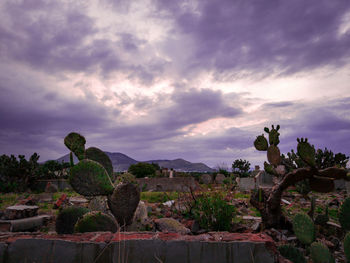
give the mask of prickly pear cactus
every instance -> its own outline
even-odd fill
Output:
[[[254,140],[254,145],[257,150],[260,151],[266,151],[268,148],[268,144],[267,140],[264,136],[263,134],[259,136],[257,136],[257,137],[255,141]]]
[[[95,161],[101,164],[106,170],[110,177],[112,177],[113,173],[113,167],[112,162],[106,153],[105,153],[101,150],[95,147],[89,147],[85,152],[85,158],[88,159]]]
[[[349,197],[345,199],[339,210],[338,215],[339,221],[342,227],[345,231],[350,231],[350,199]]]
[[[73,234],[74,232],[74,227],[77,221],[85,214],[89,212],[89,209],[88,209],[84,207],[78,207],[72,206],[61,210],[57,217],[55,226],[56,228],[56,232],[59,234]]]
[[[312,220],[307,214],[303,213],[299,213],[294,216],[292,223],[293,223],[293,229],[296,236],[300,242],[306,245],[310,244],[314,241],[315,237],[315,228],[314,224]]]
[[[315,158],[315,148],[308,143],[307,138],[305,138],[305,141],[303,138],[299,139],[298,137],[297,141],[298,141],[297,149],[297,153],[304,162],[313,167],[315,167],[316,163]]]
[[[291,245],[281,245],[283,246],[279,246],[278,249],[282,256],[287,259],[293,262],[294,263],[306,263],[306,259],[302,253],[299,249]]]
[[[281,128],[280,127],[278,124],[275,130],[274,125],[272,125],[272,129],[270,131],[266,126],[264,129],[268,134],[269,132],[269,141],[270,145],[274,145],[276,146],[278,145],[280,141],[279,142],[279,137],[280,133],[277,131]]]
[[[88,232],[109,231],[114,233],[117,232],[118,228],[117,222],[110,216],[99,211],[94,211],[86,214],[81,218],[76,223],[74,228],[75,232],[81,233]]]
[[[281,162],[281,158],[280,151],[278,147],[274,145],[272,145],[268,147],[267,154],[267,158],[271,165],[277,166]]]
[[[347,261],[350,262],[350,232],[348,232],[345,236],[344,241],[344,245],[343,243],[344,249],[344,251]]]
[[[82,195],[87,196],[107,195],[112,193],[114,189],[114,186],[108,174],[102,165],[96,162],[91,160],[86,159],[81,161],[73,167],[71,168],[70,173],[69,181],[71,185],[75,191]]]
[[[316,263],[330,263],[334,262],[334,260],[329,250],[325,245],[320,242],[313,242],[310,247],[310,256],[313,262]]]
[[[80,160],[84,159],[85,153],[85,145],[86,141],[84,137],[78,133],[72,132],[65,137],[64,142],[64,143],[68,149],[69,148],[78,158]]]

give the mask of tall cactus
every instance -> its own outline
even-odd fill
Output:
[[[338,214],[339,221],[342,227],[345,231],[350,231],[350,199],[349,197],[345,199],[340,208]]]
[[[284,156],[279,157],[279,150],[277,146],[279,142],[279,125],[277,125],[276,129],[272,125],[272,129],[264,128],[265,132],[269,133],[269,141],[270,145],[267,149],[269,163],[265,162],[264,165],[265,171],[272,174],[278,174],[276,168],[279,163],[286,166],[286,173],[282,177],[280,181],[270,189],[263,189],[262,198],[266,202],[260,202],[258,194],[254,192],[251,196],[250,202],[254,207],[258,209],[262,217],[263,224],[266,228],[279,227],[290,223],[288,219],[282,214],[281,205],[281,199],[283,192],[290,186],[307,179],[309,182],[311,190],[322,192],[328,192],[334,190],[334,179],[343,179],[348,180],[350,179],[347,175],[347,170],[343,168],[333,167],[322,169],[318,169],[315,165],[315,152],[314,147],[309,144],[307,140],[302,138],[298,140],[297,155],[293,152],[288,156],[296,159],[299,164],[305,164],[305,166],[296,168],[294,162],[290,159],[288,163]],[[254,144],[257,150],[261,151],[266,149],[266,144],[263,138],[263,135],[256,137]]]

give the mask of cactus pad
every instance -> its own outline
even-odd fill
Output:
[[[76,223],[79,219],[80,218],[89,211],[89,209],[82,207],[77,207],[73,206],[63,209],[58,215],[56,221],[56,232],[59,234],[73,234],[74,232],[74,227]]]
[[[96,162],[91,160],[86,159],[79,162],[79,163],[70,169],[71,173],[69,179],[69,181],[75,191],[82,195],[88,196],[105,195],[112,194],[114,187],[108,174],[102,165]]]
[[[267,154],[267,158],[270,163],[271,164],[275,166],[276,166],[281,163],[281,158],[280,151],[278,147],[274,145],[272,145],[268,147]]]
[[[268,144],[267,140],[264,136],[263,134],[259,136],[257,136],[257,137],[255,141],[254,140],[254,145],[257,150],[260,151],[266,151],[268,148]]]
[[[115,233],[118,229],[118,225],[116,221],[110,216],[99,211],[94,211],[84,215],[84,216],[77,221],[74,228],[75,232],[81,233],[88,232],[109,231]]]
[[[84,159],[85,151],[85,145],[86,141],[84,137],[78,133],[72,132],[65,137],[64,142],[64,143],[68,149],[72,151],[78,158],[80,160]]]
[[[120,183],[114,190],[112,195],[108,196],[108,204],[109,208],[114,216],[118,222],[120,226],[124,226],[128,225],[132,223],[133,216],[136,209],[139,203],[140,199],[140,193],[138,187],[131,183]]]
[[[105,153],[101,150],[95,147],[89,147],[85,152],[85,158],[88,159],[95,161],[101,164],[106,170],[110,177],[112,177],[113,173],[113,167],[112,162],[106,153]]]
[[[293,262],[294,263],[306,263],[306,259],[302,253],[299,249],[291,245],[281,245],[283,246],[279,246],[278,249],[282,256],[287,259]]]
[[[305,141],[303,138],[299,139],[298,137],[297,141],[298,141],[297,149],[297,153],[304,162],[313,167],[315,167],[316,163],[315,158],[315,148],[308,143],[307,138],[305,138]]]
[[[349,197],[345,199],[339,210],[339,214],[338,215],[339,221],[342,227],[345,231],[349,231],[350,229],[350,199]]]
[[[270,145],[274,145],[276,146],[278,145],[280,141],[279,142],[279,137],[280,133],[278,131],[280,127],[278,124],[275,130],[274,125],[272,125],[272,129],[269,132],[269,141]]]
[[[325,245],[320,242],[315,242],[311,244],[310,249],[310,256],[313,262],[316,263],[332,263],[333,261],[332,255],[331,254],[329,250]]]
[[[343,248],[344,246],[344,251],[347,261],[350,262],[350,232],[348,232],[345,236],[344,241]]]
[[[294,216],[293,221],[293,229],[296,236],[300,242],[306,245],[310,244],[314,241],[315,237],[315,228],[314,224],[312,220],[307,214],[303,213],[299,213]]]

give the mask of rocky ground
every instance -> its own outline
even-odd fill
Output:
[[[142,206],[138,208],[136,216],[130,230],[149,231],[155,230],[170,231],[175,231],[187,234],[202,234],[207,231],[201,228],[191,217],[190,219],[188,211],[192,198],[191,194],[149,192],[141,194]],[[326,245],[335,257],[337,262],[346,262],[342,245],[344,234],[338,222],[338,210],[344,199],[347,195],[345,191],[339,191],[327,194],[309,193],[308,197],[303,196],[292,189],[290,189],[284,193],[282,200],[283,206],[283,211],[290,219],[298,212],[308,212],[310,209],[310,199],[313,195],[316,199],[315,215],[324,213],[327,204],[329,208],[329,222],[323,226],[317,226],[317,234],[316,239]],[[241,192],[224,187],[220,187],[205,188],[205,192],[212,191],[218,191],[224,194],[225,200],[232,204],[236,207],[236,215],[233,220],[234,224],[232,231],[242,233],[264,233],[272,237],[277,245],[287,244],[291,244],[303,250],[308,249],[299,243],[293,232],[289,230],[277,229],[263,230],[261,224],[261,220],[259,212],[249,204],[249,200],[250,196],[249,192]],[[35,194],[31,193],[17,194],[2,194],[0,197],[0,217],[3,216],[3,212],[6,207],[17,204],[39,205],[38,214],[47,214],[51,216],[47,224],[37,230],[46,233],[53,233],[55,230],[55,219],[59,210],[56,203],[63,194],[67,196],[60,206],[63,207],[75,205],[88,207],[92,202],[73,192],[57,192],[55,193],[47,193]],[[98,202],[94,199],[94,208],[106,210],[104,199]],[[174,223],[173,219],[182,224]]]

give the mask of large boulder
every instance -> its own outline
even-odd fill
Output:
[[[132,223],[133,216],[136,209],[139,203],[140,199],[140,193],[138,187],[131,183],[119,183],[112,193],[113,194],[108,196],[108,204],[109,208],[121,227],[126,226]]]
[[[176,220],[172,218],[159,218],[161,219],[157,219],[154,221],[157,229],[163,232],[173,232],[185,235],[185,234],[189,234],[191,231],[182,224]]]
[[[92,211],[99,211],[104,213],[108,213],[107,198],[106,196],[95,196],[89,201],[88,208]]]
[[[200,180],[203,184],[211,184],[212,182],[212,178],[210,174],[202,174]]]
[[[107,195],[112,193],[114,188],[113,184],[107,172],[103,166],[97,162],[92,160],[84,159],[77,164],[71,168],[71,174],[69,178],[69,181],[75,191],[82,195],[87,196]]]

